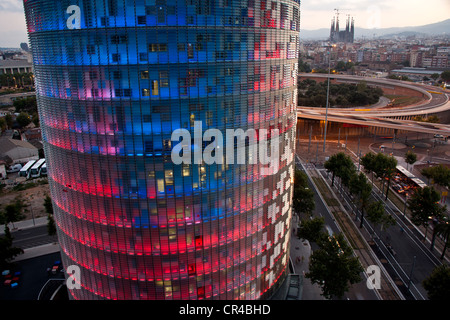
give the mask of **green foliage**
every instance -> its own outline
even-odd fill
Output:
[[[53,214],[53,206],[52,199],[47,195],[44,199],[44,207],[47,214]]]
[[[13,103],[14,108],[15,106],[15,111],[20,113],[21,112],[26,112],[30,114],[34,114],[37,113],[37,103],[36,96],[31,96],[33,97],[27,97],[19,99],[16,99]]]
[[[12,247],[13,239],[11,235],[7,226],[5,226],[5,234],[2,236],[0,236],[0,266],[1,270],[7,268],[13,258],[18,255],[23,253],[23,250],[20,248]]]
[[[300,57],[298,64],[299,67],[298,71],[301,73],[310,73],[312,71],[311,67],[308,63],[304,62]]]
[[[350,181],[349,187],[350,193],[357,196],[356,203],[359,203],[361,211],[361,221],[360,226],[362,229],[364,218],[364,211],[369,204],[370,198],[372,191],[372,186],[367,179],[365,175],[361,172],[358,176],[355,172]]]
[[[326,238],[326,234],[323,231],[325,221],[323,217],[317,217],[313,219],[308,219],[302,220],[299,228],[297,234],[299,238],[309,240],[307,241],[314,242],[319,242],[320,239],[325,236]]]
[[[329,299],[335,296],[341,299],[345,292],[349,290],[349,285],[361,281],[360,273],[364,271],[357,257],[353,256],[353,251],[344,238],[342,234],[338,234],[331,237],[322,237],[319,242],[319,249],[314,251],[310,258],[309,271],[306,275],[307,278],[311,279],[312,283],[318,284],[322,289],[322,295]]]
[[[437,73],[433,73],[430,77],[435,81],[441,76]]]
[[[47,229],[48,235],[52,236],[56,234],[56,225],[52,214],[48,214],[47,217],[47,221],[48,221],[47,225]]]
[[[371,88],[363,81],[357,85],[351,84],[330,84],[330,105],[332,106],[336,105],[344,107],[361,106],[377,103],[384,92],[379,88]],[[326,107],[327,81],[320,83],[312,82],[304,80],[299,83],[299,105],[315,107]]]
[[[368,220],[376,225],[381,225],[382,230],[384,230],[391,226],[395,225],[396,221],[395,220],[390,214],[386,213],[383,202],[382,201],[378,201],[370,204],[367,209],[367,218]]]
[[[16,118],[16,120],[19,126],[22,128],[26,127],[27,125],[31,123],[31,118],[29,114],[25,112],[21,112]]]
[[[442,72],[440,76],[442,80],[446,82],[450,82],[450,72],[449,70],[445,70],[447,71]]]
[[[436,236],[440,236],[443,239],[444,243],[444,247],[442,251],[441,260],[445,257],[445,252],[449,244],[450,236],[450,224],[448,221],[448,217],[446,217],[447,219],[440,220],[440,222],[434,228],[431,250],[433,250],[434,242]]]
[[[417,155],[412,151],[410,150],[406,152],[405,157],[405,162],[409,164],[414,164],[417,160]]]
[[[7,129],[7,125],[6,121],[4,117],[1,117],[0,120],[0,132],[2,132],[6,130]]]
[[[433,179],[434,183],[444,187],[450,187],[450,169],[447,167],[440,164],[438,166],[428,167],[421,170],[421,174],[429,179]]]
[[[324,166],[329,172],[332,172],[332,187],[334,184],[335,175],[336,176],[342,179],[344,184],[348,186],[352,173],[356,171],[355,165],[353,163],[350,157],[344,153],[340,152],[331,156],[325,163]]]
[[[6,224],[12,222],[12,223],[20,220],[24,218],[24,216],[22,213],[23,209],[25,206],[22,199],[18,198],[16,198],[16,200],[12,203],[7,205],[1,213],[1,215],[0,222]]]
[[[433,300],[450,301],[450,268],[447,264],[443,264],[434,268],[432,272],[422,283],[424,287],[428,294],[428,299]]]
[[[308,182],[307,175],[299,170],[295,170],[294,183],[293,206],[295,211],[299,214],[306,213],[304,214],[310,215],[313,211],[315,207],[314,197],[314,193],[308,186]]]
[[[348,62],[340,61],[336,64],[335,69],[335,70],[340,71],[346,71],[353,68],[356,65],[352,62]]]
[[[417,188],[408,201],[408,206],[411,212],[411,219],[414,224],[418,226],[423,225],[427,227],[430,220],[430,217],[441,218],[443,213],[446,211],[446,206],[442,206],[439,204],[440,196],[438,192],[432,187]]]

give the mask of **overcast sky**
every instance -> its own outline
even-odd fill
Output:
[[[340,10],[341,21],[345,21],[345,15],[350,14],[355,17],[355,21],[356,27],[367,28],[380,28],[410,26],[418,26],[445,20],[450,18],[450,0],[380,0],[376,1],[372,0],[302,0],[301,9],[301,29],[312,30],[322,28],[329,28],[336,7]],[[23,0],[0,0],[0,47],[19,47],[20,42],[27,42],[27,38],[23,8]]]

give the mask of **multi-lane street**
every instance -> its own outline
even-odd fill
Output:
[[[364,222],[363,227],[368,234],[371,234],[374,244],[373,248],[381,260],[392,277],[398,285],[404,295],[408,299],[423,300],[427,300],[427,294],[422,285],[422,281],[429,276],[433,269],[442,263],[436,252],[430,252],[428,243],[423,241],[423,236],[407,218],[402,215],[404,214],[389,201],[385,201],[384,197],[376,187],[372,194],[372,200],[385,202],[385,210],[394,217],[396,221],[396,225],[382,231],[379,226],[374,226],[371,222],[364,218]],[[350,195],[344,191],[341,194],[345,203],[350,207],[354,207]],[[320,170],[325,178],[327,177],[326,170]],[[358,222],[361,216],[358,210]],[[339,188],[339,183],[337,183],[335,188]]]

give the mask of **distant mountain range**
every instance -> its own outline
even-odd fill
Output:
[[[450,35],[450,18],[441,22],[421,26],[403,27],[372,29],[368,29],[355,27],[355,39],[364,37],[369,38],[390,38],[399,36],[404,37],[416,35],[418,36],[423,35],[441,35],[445,34]],[[311,30],[305,30],[301,29],[300,34],[301,39],[308,40],[325,40],[329,38],[330,34],[330,29],[321,28],[323,29]]]

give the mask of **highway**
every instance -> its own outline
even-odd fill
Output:
[[[383,101],[371,107],[343,108],[328,108],[328,115],[326,118],[326,109],[299,106],[297,109],[297,117],[303,119],[308,119],[325,121],[336,122],[347,123],[365,126],[379,127],[409,131],[434,134],[450,135],[450,125],[442,124],[434,124],[414,121],[410,120],[416,116],[426,116],[443,113],[450,110],[450,96],[448,91],[444,91],[439,88],[394,80],[370,78],[359,77],[355,76],[331,75],[331,78],[336,79],[340,82],[355,82],[364,81],[382,88],[388,86],[399,86],[417,91],[427,97],[424,101],[410,106],[398,107],[382,107]],[[328,78],[329,74],[300,74],[299,78],[303,77]]]

